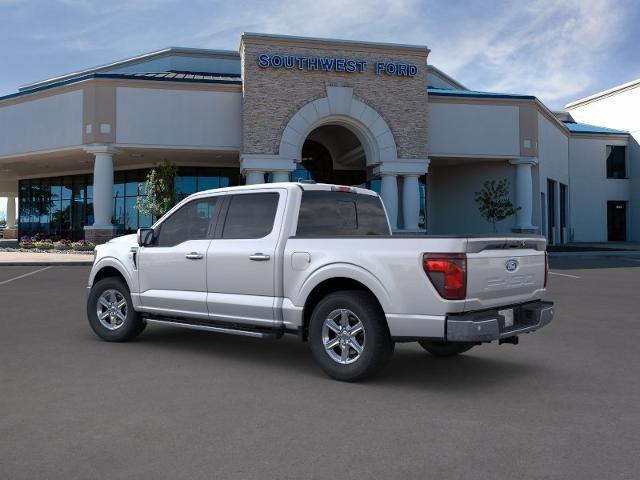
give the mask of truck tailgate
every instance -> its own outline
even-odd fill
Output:
[[[467,245],[467,292],[465,306],[466,311],[478,310],[521,303],[542,298],[545,286],[545,254],[546,244],[544,238],[539,236],[521,237],[510,237],[493,237],[469,238]]]

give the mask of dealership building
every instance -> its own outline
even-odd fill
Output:
[[[241,36],[239,51],[170,48],[26,85],[13,94],[0,97],[0,196],[9,197],[7,237],[41,235],[49,237],[100,241],[150,225],[153,220],[135,209],[149,169],[166,159],[178,165],[177,189],[180,196],[222,186],[303,180],[365,186],[380,192],[394,231],[401,233],[456,234],[492,232],[492,225],[481,217],[474,197],[485,181],[507,179],[516,214],[497,224],[499,232],[541,232],[551,243],[640,240],[640,197],[633,183],[640,181],[640,80],[569,104],[564,112],[552,112],[533,95],[473,91],[428,63],[429,49],[423,46],[374,43],[246,33]]]

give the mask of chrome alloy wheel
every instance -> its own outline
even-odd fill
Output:
[[[128,311],[128,306],[127,301],[123,294],[119,291],[114,289],[110,289],[103,292],[98,299],[97,306],[97,316],[102,326],[109,330],[113,331],[119,329],[124,325]]]
[[[355,313],[347,309],[336,309],[331,312],[324,321],[322,329],[322,340],[326,351],[331,358],[338,363],[343,364],[351,364],[359,359],[365,347],[365,330],[363,324]]]

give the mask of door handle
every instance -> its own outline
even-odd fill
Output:
[[[256,253],[249,256],[249,259],[255,261],[266,261],[270,260],[270,255],[266,254],[258,253]]]
[[[195,252],[191,252],[191,253],[185,255],[185,258],[192,260],[198,260],[203,258],[204,256],[203,254]]]

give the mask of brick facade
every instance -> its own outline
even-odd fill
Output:
[[[291,116],[309,102],[326,96],[326,86],[343,86],[353,88],[353,96],[377,111],[389,125],[397,146],[398,158],[427,158],[427,77],[427,49],[411,48],[343,42],[319,42],[314,40],[255,37],[250,35],[242,37],[241,50],[243,85],[242,151],[246,154],[277,154],[282,134]],[[368,61],[364,73],[344,73],[332,71],[313,71],[283,68],[263,68],[258,65],[259,54],[271,54],[354,59]],[[412,77],[375,74],[375,63],[380,61],[417,65],[417,74]]]

